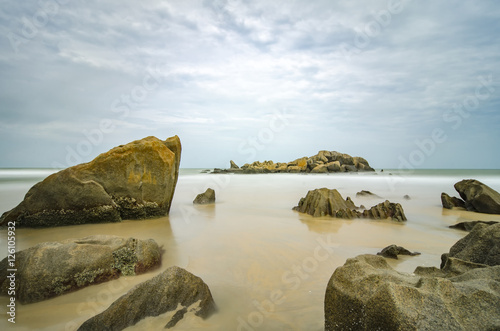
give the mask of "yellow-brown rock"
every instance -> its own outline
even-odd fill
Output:
[[[180,161],[181,147],[179,137],[175,136],[163,141],[155,137],[149,137],[116,147],[96,157],[93,161],[68,168],[52,175],[32,187],[18,206],[2,215],[0,225],[5,225],[12,220],[20,227],[42,227],[90,223],[115,222],[125,219],[140,219],[164,215],[169,212],[177,180]]]

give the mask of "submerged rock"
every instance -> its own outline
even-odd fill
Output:
[[[315,217],[326,216],[332,216],[338,218],[348,218],[346,219],[356,218],[360,216],[359,212],[355,210],[355,206],[350,199],[344,200],[340,194],[336,189],[331,190],[326,188],[322,188],[309,191],[305,198],[300,199],[298,206],[294,207],[293,210],[309,214]]]
[[[336,269],[328,283],[325,296],[325,330],[473,330],[477,329],[488,330],[500,329],[500,266],[483,268],[469,265],[464,273],[450,277],[442,276],[434,276],[421,270],[422,276],[398,272],[390,267],[383,257],[372,255],[362,255],[347,260],[343,266]]]
[[[213,189],[209,188],[203,193],[201,193],[197,195],[193,202],[195,204],[211,204],[215,203],[216,198],[215,197],[215,192]]]
[[[356,193],[356,197],[368,197],[381,198],[381,197],[371,192],[366,190],[362,190],[362,191]]]
[[[393,220],[393,221],[402,222],[407,220],[402,207],[400,203],[392,203],[386,199],[384,202],[372,207],[368,210],[363,211],[363,216],[367,218],[376,219],[385,219],[389,218]]]
[[[139,274],[158,266],[161,262],[160,248],[154,240],[142,240],[102,235],[68,240],[60,242],[46,242],[16,253],[16,297],[22,304],[37,302],[88,286],[117,278],[121,275],[132,275]],[[8,295],[8,288],[7,269],[11,268],[6,258],[0,262],[0,286],[2,295]]]
[[[401,246],[398,246],[393,244],[384,248],[381,252],[380,252],[376,254],[387,258],[389,258],[398,259],[398,255],[406,255],[413,256],[420,255],[420,253],[418,252],[412,252]]]
[[[462,180],[454,185],[455,188],[465,202],[465,208],[470,211],[492,214],[500,214],[500,193],[499,193],[488,186],[476,180],[470,179],[468,180]]]
[[[451,197],[447,194],[443,192],[441,195],[442,206],[447,209],[451,209],[455,207],[458,207],[465,208],[465,203],[464,201],[460,199],[455,197]]]
[[[141,283],[111,304],[105,311],[89,319],[80,326],[79,331],[122,330],[135,324],[146,317],[154,317],[177,309],[180,304],[181,307],[167,324],[167,328],[173,327],[182,318],[189,308],[193,310],[195,315],[204,318],[208,317],[217,309],[209,289],[202,279],[181,268],[175,266],[167,269],[160,274],[148,281]],[[195,303],[197,307],[190,307]]]
[[[311,215],[315,217],[330,216],[337,218],[341,218],[348,219],[364,217],[374,219],[383,219],[390,218],[395,221],[401,222],[407,220],[402,207],[399,203],[392,203],[387,200],[383,203],[379,204],[361,212],[357,209],[365,209],[364,206],[357,208],[350,197],[344,200],[338,191],[335,189],[320,188],[322,189],[309,190],[305,198],[301,198],[297,206],[292,209],[294,210]]]
[[[457,229],[469,232],[478,224],[482,224],[491,225],[499,223],[500,222],[492,221],[483,221],[477,220],[479,221],[467,221],[458,223],[454,225],[449,226],[449,228]]]
[[[166,215],[169,211],[177,180],[180,160],[181,146],[179,138],[175,136],[162,141],[154,137],[149,137],[116,147],[96,157],[93,161],[71,167],[51,175],[31,188],[18,206],[2,215],[0,225],[5,225],[13,220],[17,227],[44,227],[90,223],[117,222],[123,219],[140,219]]]

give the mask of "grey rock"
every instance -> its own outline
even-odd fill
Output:
[[[451,209],[455,207],[460,207],[465,208],[465,203],[464,201],[460,199],[455,197],[451,197],[447,194],[443,192],[441,195],[441,199],[443,207],[447,209]]]
[[[477,224],[467,235],[452,246],[448,254],[443,254],[441,268],[445,265],[448,258],[452,257],[471,262],[493,266],[500,265],[500,223],[491,225],[483,224]]]
[[[15,221],[17,227],[44,227],[90,223],[117,222],[123,219],[140,219],[166,215],[169,211],[177,180],[180,160],[181,146],[179,138],[175,136],[162,141],[154,137],[149,137],[116,147],[96,157],[93,161],[68,168],[51,175],[33,186],[20,204],[0,217],[0,225],[5,225],[11,221]]]
[[[462,180],[454,185],[455,188],[465,202],[465,206],[467,210],[491,214],[500,214],[500,193],[499,193],[488,186],[476,180],[470,179],[468,180]]]
[[[420,253],[418,252],[412,252],[401,246],[398,246],[393,244],[383,248],[381,252],[380,252],[376,254],[387,258],[398,259],[398,255],[406,255],[413,256],[420,255]]]
[[[339,172],[340,170],[340,162],[338,161],[334,161],[326,164],[327,168],[329,172]]]
[[[381,197],[371,192],[366,190],[362,190],[362,191],[356,193],[356,197],[368,197],[381,198]]]
[[[300,200],[298,205],[292,209],[294,210],[311,215],[315,217],[326,216],[332,216],[338,218],[345,218],[350,219],[359,217],[360,213],[355,210],[355,205],[349,200],[345,201],[336,189],[332,190],[325,188],[308,191],[306,197]]]
[[[327,164],[320,164],[316,166],[311,170],[311,173],[328,173],[328,169]]]
[[[387,200],[383,203],[374,206],[369,210],[364,210],[362,214],[355,205],[350,197],[344,200],[338,191],[335,189],[322,188],[308,191],[306,197],[300,199],[299,204],[292,209],[294,210],[311,215],[315,217],[330,216],[337,218],[341,218],[348,219],[364,217],[374,219],[383,219],[390,218],[395,221],[400,222],[407,220],[402,207],[400,204],[392,203]]]
[[[368,210],[363,211],[363,216],[367,218],[376,219],[385,219],[389,218],[395,221],[400,222],[407,221],[404,211],[400,203],[393,203],[387,200],[384,202],[372,207]]]
[[[195,204],[211,204],[215,203],[216,198],[215,197],[215,192],[213,189],[209,188],[203,193],[201,193],[197,195],[193,202]]]
[[[94,284],[100,283],[117,278],[121,275],[132,275],[139,274],[156,267],[161,263],[161,256],[160,249],[154,240],[143,240],[103,235],[99,236],[92,236],[79,239],[71,239],[60,242],[46,242],[16,253],[16,298],[23,304],[41,301]],[[6,258],[0,262],[0,286],[2,295],[8,295],[7,269],[11,268]]]
[[[476,221],[467,221],[458,223],[454,225],[449,226],[449,228],[451,228],[465,231],[469,232],[478,224],[482,224],[491,225],[499,223],[500,222],[492,221],[483,221],[480,220]]]
[[[347,260],[343,266],[336,269],[328,283],[325,296],[325,330],[478,330],[500,330],[500,266],[490,267],[462,267],[466,272],[453,277],[434,276],[432,272],[421,270],[425,275],[423,276],[397,272],[389,266],[383,257],[372,255],[362,255]]]
[[[167,323],[166,327],[173,327],[184,315],[193,304],[197,306],[194,310],[195,315],[205,319],[215,312],[216,307],[208,286],[198,277],[181,268],[173,266],[148,281],[141,283],[111,304],[106,310],[84,322],[80,327],[78,331],[122,330],[135,324],[146,317],[155,317],[170,311],[176,310],[179,304],[183,307],[175,313],[171,320]]]

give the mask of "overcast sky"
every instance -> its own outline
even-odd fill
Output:
[[[177,134],[183,146],[181,167],[229,167],[230,158],[240,165],[257,160],[289,161],[327,149],[364,157],[376,168],[500,168],[500,3],[496,1],[332,1],[244,1],[236,0],[196,1],[52,0],[30,1],[4,0],[0,8],[0,167],[64,167],[87,161],[115,146],[152,135],[162,139]]]

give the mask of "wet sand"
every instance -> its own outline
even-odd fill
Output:
[[[26,305],[17,305],[16,323],[14,327],[5,317],[0,320],[0,329],[29,330],[74,330],[88,318],[104,310],[115,300],[135,285],[151,278],[173,264],[182,267],[202,278],[210,288],[219,311],[206,321],[189,314],[176,325],[175,330],[323,330],[323,301],[326,284],[334,270],[343,264],[347,258],[366,253],[376,253],[389,244],[397,244],[423,254],[389,261],[392,266],[401,271],[412,272],[417,265],[440,266],[440,255],[467,233],[447,227],[464,220],[500,220],[498,216],[473,213],[460,210],[443,210],[440,203],[440,192],[454,193],[453,184],[463,178],[451,176],[409,176],[397,181],[386,174],[293,175],[289,174],[263,175],[219,175],[198,174],[180,176],[169,216],[145,221],[126,221],[116,224],[84,225],[45,229],[17,229],[17,250],[24,249],[41,242],[103,234],[155,239],[164,250],[161,267],[146,274],[128,277],[93,286],[43,302]],[[372,206],[386,199],[402,204],[409,221],[404,224],[397,224],[389,221],[349,220],[310,217],[290,210],[308,190],[321,187],[336,188],[345,197],[350,196],[357,205]],[[0,196],[11,198],[3,200],[2,211],[12,207],[25,193],[23,185],[0,188]],[[193,206],[192,201],[197,194],[204,191],[208,186],[216,190],[217,205],[209,206]],[[173,312],[159,318],[144,320],[128,330],[162,329]],[[500,190],[500,176],[476,177],[495,189]],[[372,191],[383,198],[356,198],[355,193],[364,189]],[[0,232],[1,247],[6,247],[6,233]],[[9,298],[1,297],[0,304],[4,306]],[[410,195],[411,200],[402,199],[405,194]],[[1,259],[7,254],[2,250]]]

